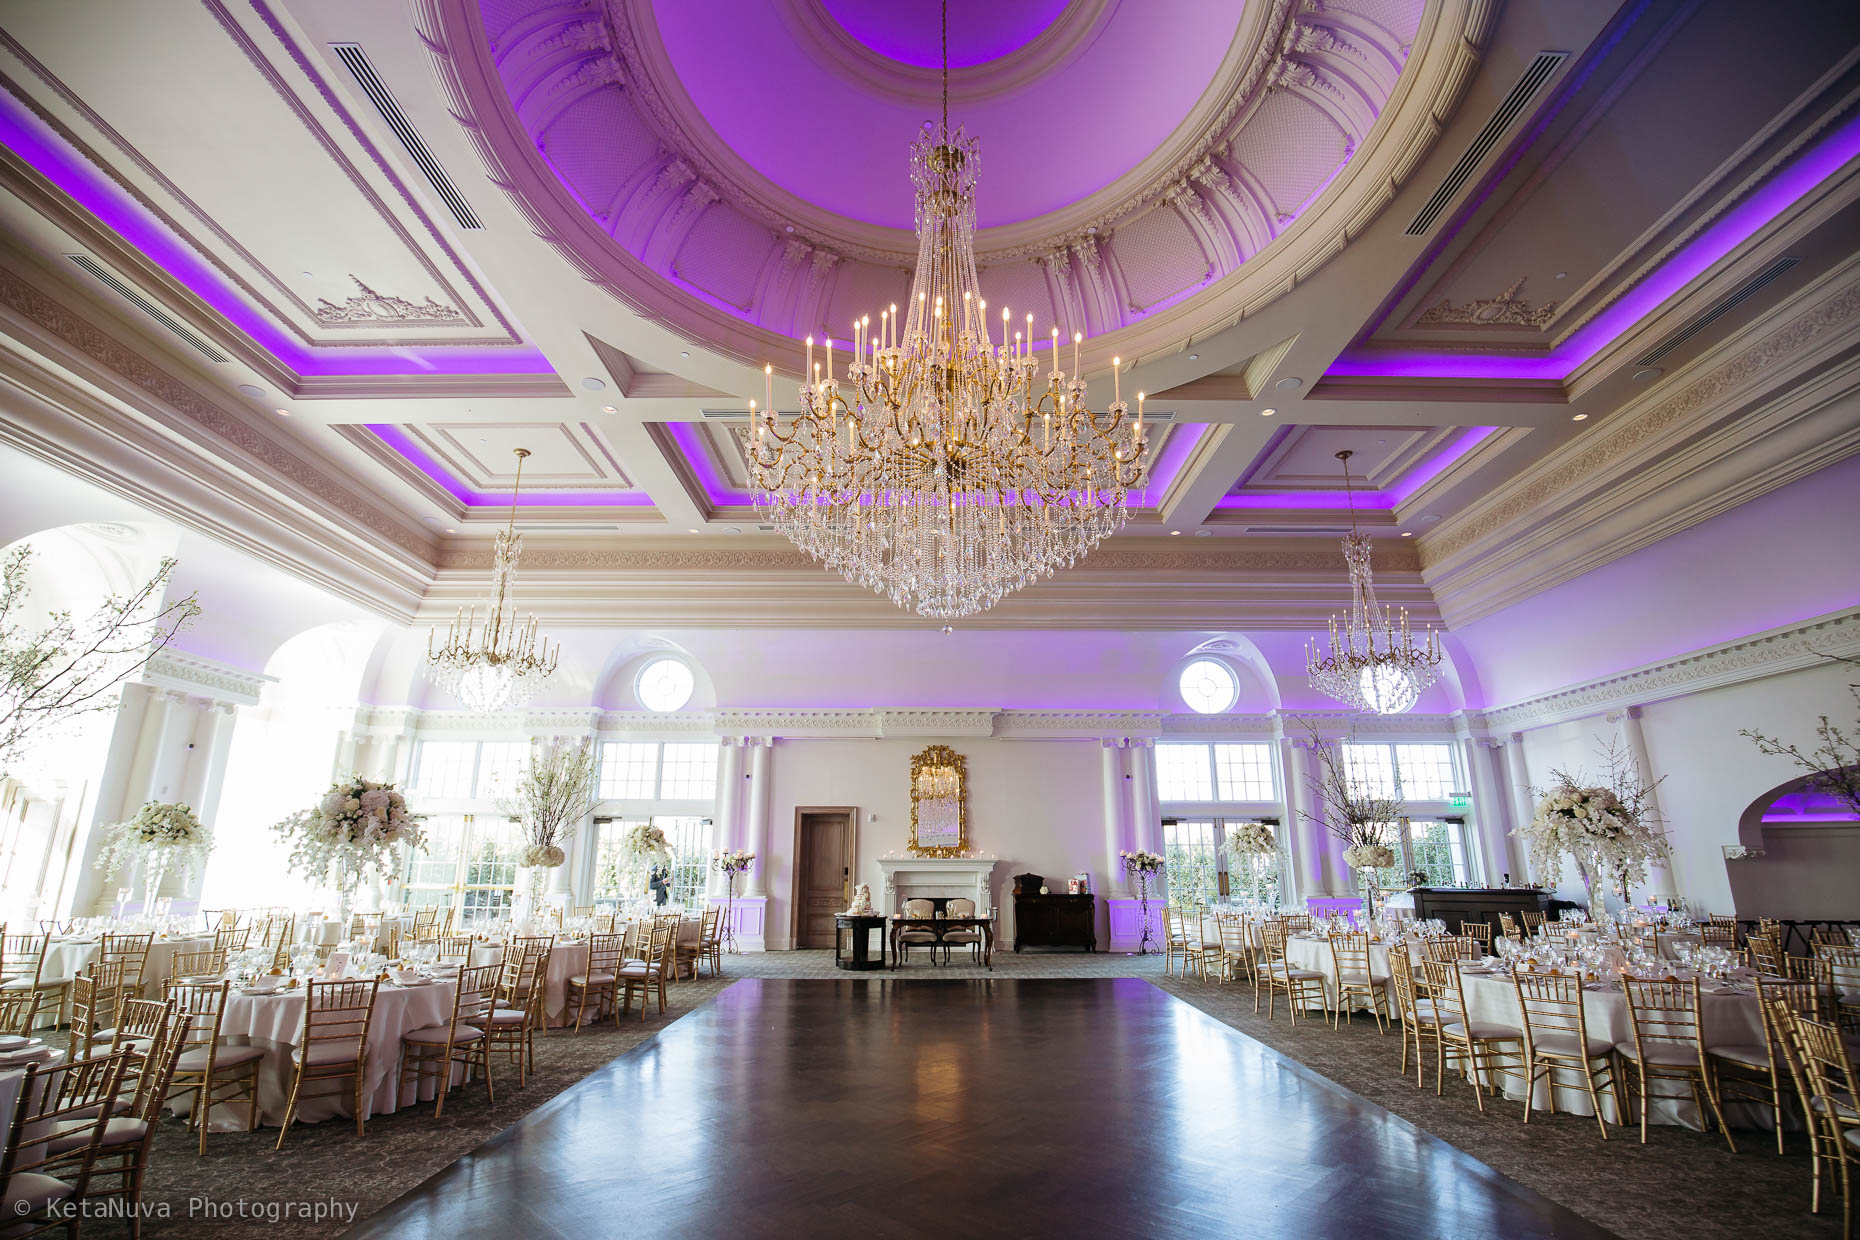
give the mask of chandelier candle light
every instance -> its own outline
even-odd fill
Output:
[[[560,649],[539,636],[537,618],[506,611],[523,539],[513,531],[523,460],[531,454],[528,449],[516,448],[517,465],[507,529],[498,533],[494,544],[492,588],[485,619],[478,621],[477,605],[460,609],[437,650],[434,646],[435,633],[430,633],[426,672],[429,679],[452,694],[467,708],[486,713],[523,705],[556,669]]]
[[[978,143],[948,121],[947,8],[945,3],[943,116],[911,144],[919,254],[910,304],[852,322],[849,352],[837,363],[832,337],[818,354],[810,335],[798,413],[784,430],[775,417],[772,367],[765,367],[765,406],[751,404],[750,474],[759,515],[820,563],[926,617],[951,618],[979,613],[1011,592],[1076,561],[1125,524],[1127,495],[1148,481],[1142,392],[1134,419],[1121,396],[1121,359],[1113,358],[1113,403],[1093,413],[1079,368],[1080,333],[1073,333],[1072,374],[1061,371],[1061,331],[1052,327],[1049,370],[1034,357],[1032,315],[1021,328],[1001,309],[998,338],[980,288],[974,249]]]
[[[1345,449],[1334,454],[1343,467],[1351,530],[1342,542],[1351,592],[1351,610],[1347,618],[1330,617],[1328,653],[1315,639],[1307,643],[1307,670],[1311,685],[1328,696],[1355,708],[1379,714],[1399,714],[1413,707],[1422,691],[1437,680],[1441,656],[1437,633],[1429,626],[1424,647],[1414,645],[1406,610],[1384,610],[1375,597],[1371,563],[1371,539],[1356,528],[1348,463],[1353,451]]]

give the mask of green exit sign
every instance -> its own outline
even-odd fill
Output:
[[[1458,809],[1469,808],[1471,801],[1470,795],[1465,793],[1455,793],[1450,796],[1449,801],[1450,807]]]

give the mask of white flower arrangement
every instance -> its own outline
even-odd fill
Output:
[[[1394,851],[1386,845],[1379,842],[1365,840],[1352,845],[1345,849],[1343,856],[1346,863],[1356,870],[1385,868],[1394,864],[1396,859]]]
[[[636,861],[672,862],[674,853],[663,829],[650,823],[640,822],[629,827],[623,838],[623,846],[627,854]]]
[[[1644,882],[1647,863],[1666,856],[1666,845],[1644,820],[1634,795],[1625,798],[1612,787],[1599,785],[1582,786],[1566,773],[1553,772],[1558,782],[1541,795],[1531,822],[1513,833],[1527,841],[1534,867],[1543,875],[1556,875],[1565,856],[1574,860],[1598,881],[1608,879],[1631,885]]]
[[[288,866],[313,881],[352,882],[371,869],[387,880],[398,875],[401,845],[417,849],[426,841],[417,816],[410,813],[403,797],[391,784],[354,777],[333,783],[317,804],[274,825],[272,829],[291,846]]]
[[[530,758],[511,796],[498,798],[497,808],[521,824],[525,843],[520,864],[532,868],[558,868],[568,860],[565,846],[573,841],[579,823],[591,804],[596,765],[592,744],[585,741],[575,748],[563,747]]]
[[[1274,833],[1266,824],[1258,822],[1243,822],[1234,826],[1229,833],[1229,851],[1232,856],[1263,856],[1276,855],[1278,847]]]
[[[1162,872],[1165,867],[1165,859],[1160,855],[1142,850],[1132,851],[1123,849],[1119,854],[1127,873],[1148,875]]]
[[[721,850],[713,854],[712,863],[714,868],[728,876],[732,877],[747,870],[756,857],[755,853],[742,850]]]
[[[551,844],[532,844],[525,846],[520,858],[520,864],[526,867],[537,868],[557,868],[566,863],[567,854],[561,847]]]
[[[203,869],[213,847],[212,833],[185,804],[150,802],[144,804],[133,818],[109,827],[94,867],[106,871],[106,879],[113,878],[125,867],[140,862],[149,870],[163,870],[175,866],[184,867],[190,882]]]

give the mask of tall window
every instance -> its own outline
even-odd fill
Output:
[[[522,844],[519,829],[500,816],[465,815],[431,815],[424,824],[427,846],[409,852],[403,873],[406,903],[416,907],[433,905],[458,908],[457,923],[462,929],[506,916],[511,906]]]
[[[1278,794],[1270,745],[1263,743],[1161,743],[1155,749],[1159,799],[1165,803],[1246,802],[1277,802]]]
[[[419,744],[412,783],[414,792],[424,798],[489,799],[503,795],[513,787],[528,756],[528,741],[465,741],[425,740]]]
[[[698,742],[606,742],[601,746],[599,793],[602,800],[657,800],[708,801],[715,796],[718,750],[715,741]]]
[[[1461,788],[1452,746],[1444,744],[1344,744],[1341,749],[1351,783],[1367,793],[1400,798],[1416,813],[1405,832],[1395,823],[1384,834],[1399,855],[1397,864],[1378,874],[1378,881],[1389,887],[1406,887],[1410,873],[1423,873],[1430,886],[1462,886],[1471,881],[1472,867],[1463,823],[1435,815]]]
[[[1250,899],[1277,906],[1283,882],[1283,855],[1237,855],[1228,850],[1229,831],[1247,818],[1164,819],[1164,846],[1171,903],[1211,903],[1221,900]]]
[[[688,910],[702,907],[711,840],[706,820],[695,816],[656,815],[610,820],[599,824],[593,897],[595,903],[607,906],[629,907],[642,900],[657,900],[645,873],[637,873],[623,849],[626,832],[639,823],[649,823],[663,829],[675,857],[668,876],[667,906]]]

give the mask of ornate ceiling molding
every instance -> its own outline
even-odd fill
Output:
[[[1424,310],[1416,320],[1417,326],[1467,326],[1474,327],[1511,326],[1541,330],[1553,320],[1558,304],[1554,300],[1537,307],[1517,295],[1526,282],[1526,277],[1520,277],[1496,297],[1476,300],[1457,305],[1445,298]]]
[[[1520,731],[1743,682],[1825,665],[1829,657],[1850,658],[1860,654],[1860,608],[1853,608],[1702,649],[1675,658],[1584,683],[1483,713],[1487,727],[1495,731]]]
[[[205,696],[214,701],[239,705],[257,705],[265,684],[276,682],[277,678],[261,673],[254,673],[205,657],[169,648],[159,652],[145,664],[141,676],[143,683]]]

